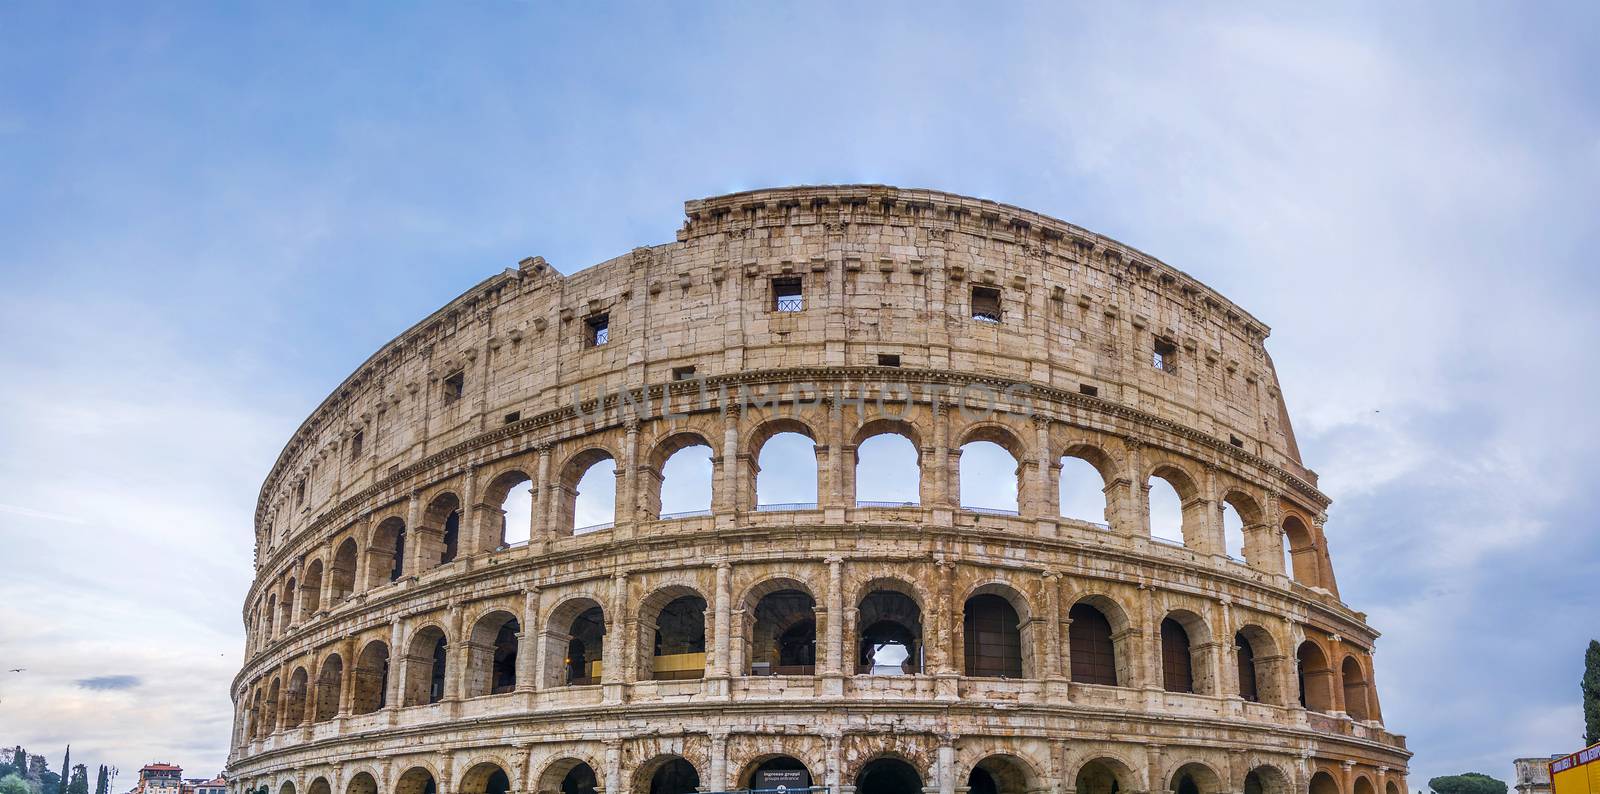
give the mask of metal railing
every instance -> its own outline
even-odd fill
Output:
[[[783,503],[761,504],[757,504],[757,512],[775,512],[790,511],[813,510],[818,506],[816,502],[796,502],[792,503]]]
[[[1001,516],[1020,516],[1019,510],[993,508],[963,505],[961,509],[965,511],[979,514]]]
[[[502,551],[512,549],[524,547],[529,545],[531,538],[519,541],[499,544],[501,545],[497,549]]]
[[[987,323],[998,324],[1001,320],[999,313],[992,313],[985,311],[974,311],[972,318],[974,320]]]
[[[796,312],[803,311],[804,307],[804,299],[802,295],[793,295],[791,296],[781,296],[776,299],[775,304],[775,310],[779,312]]]
[[[920,507],[920,503],[913,501],[882,501],[856,500],[856,507],[861,508],[911,508]]]
[[[604,523],[574,528],[573,535],[580,535],[612,529],[616,526],[614,522],[604,522]]]
[[[707,508],[702,510],[695,510],[664,513],[659,515],[659,520],[669,520],[693,517],[704,517],[713,515],[712,511]]]

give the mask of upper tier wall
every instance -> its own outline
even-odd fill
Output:
[[[674,368],[692,366],[699,377],[778,369],[878,365],[880,355],[898,355],[902,368],[968,373],[1073,390],[1092,386],[1098,396],[1224,440],[1315,484],[1301,463],[1264,341],[1268,328],[1206,286],[1136,250],[1071,225],[1011,206],[935,192],[872,185],[764,190],[689,202],[675,242],[633,252],[565,277],[536,257],[483,282],[384,346],[324,401],[285,447],[263,487],[257,510],[257,537],[280,521],[296,524],[404,466],[501,424],[514,412],[524,418],[573,404],[574,395],[671,381]],[[774,312],[773,278],[800,278],[804,311]],[[998,324],[972,319],[974,287],[997,290],[1002,307]],[[607,315],[609,343],[589,345],[587,317]],[[1151,364],[1157,340],[1173,346],[1167,371]],[[459,399],[448,394],[450,375],[463,375]]]

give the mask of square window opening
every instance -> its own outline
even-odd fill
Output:
[[[464,371],[459,370],[443,378],[442,383],[443,395],[446,403],[453,403],[464,395]]]
[[[804,310],[804,298],[801,277],[784,277],[772,279],[773,312],[798,312]]]
[[[672,370],[672,379],[675,381],[680,381],[692,379],[696,373],[696,368],[692,365],[687,366],[674,367]]]
[[[971,315],[974,320],[991,323],[999,323],[1001,319],[1001,297],[998,289],[993,287],[973,286],[971,293]]]
[[[1093,397],[1098,396],[1098,388],[1095,386],[1087,384],[1080,384],[1079,389],[1080,394]]]
[[[362,453],[364,446],[364,430],[357,430],[352,437],[350,449],[350,459],[353,461],[359,459]]]
[[[596,347],[604,345],[609,341],[609,314],[600,314],[586,318],[586,347]]]
[[[512,424],[521,420],[521,416],[520,411],[514,411],[504,415],[504,424]]]
[[[1177,363],[1177,346],[1169,340],[1157,337],[1154,341],[1152,357],[1152,364],[1154,368],[1170,373],[1176,371]]]
[[[901,357],[897,354],[878,354],[877,358],[879,366],[890,367],[901,367]]]
[[[1243,448],[1244,444],[1243,440],[1236,436],[1230,434],[1229,441],[1232,445],[1236,447]]]

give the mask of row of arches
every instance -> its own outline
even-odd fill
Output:
[[[405,707],[526,690],[640,680],[674,681],[704,678],[709,670],[708,599],[691,584],[673,584],[648,593],[635,609],[635,635],[613,642],[616,622],[598,597],[565,598],[542,619],[537,642],[525,636],[517,615],[497,608],[479,617],[456,639],[441,622],[422,621],[404,637],[391,682],[391,649],[383,639],[371,639],[357,649],[327,651],[315,669],[303,666],[257,686],[249,702],[248,739],[347,714],[365,714],[392,705]],[[1360,721],[1381,719],[1365,660],[1347,652],[1334,664],[1321,644],[1307,639],[1289,657],[1270,630],[1247,622],[1227,637],[1217,637],[1207,618],[1187,608],[1172,608],[1146,633],[1117,601],[1100,594],[1084,595],[1067,605],[1064,638],[1057,650],[1066,663],[1049,670],[1052,637],[1028,596],[1010,584],[990,581],[971,590],[957,608],[958,645],[951,667],[968,678],[1035,679],[1060,674],[1073,683],[1118,687],[1148,686],[1178,693],[1239,697],[1246,701],[1326,712],[1343,711]],[[769,578],[743,595],[738,639],[736,676],[816,675],[821,642],[817,618],[826,615],[809,585],[795,578]],[[849,656],[839,673],[874,676],[918,675],[927,671],[927,624],[922,593],[907,581],[885,578],[868,582],[839,629]],[[346,656],[353,651],[356,659],[346,671]],[[606,676],[608,660],[619,666]],[[622,643],[636,643],[630,654]]]
[[[547,794],[596,794],[607,790],[605,765],[593,759],[565,756],[546,763],[528,788],[514,789],[514,775],[499,762],[485,759],[468,767],[453,790],[459,794],[508,794],[517,789]],[[1159,780],[1165,790],[1178,794],[1220,794],[1231,790],[1251,794],[1290,794],[1297,789],[1292,776],[1281,767],[1267,762],[1247,769],[1241,781],[1229,782],[1204,760],[1179,761]],[[891,750],[868,756],[848,770],[841,770],[841,780],[863,794],[920,794],[937,788],[937,766]],[[1027,794],[1051,788],[1051,780],[1030,761],[1012,753],[993,753],[949,772],[969,794]],[[727,787],[738,790],[799,790],[826,785],[827,773],[815,762],[778,752],[756,756],[731,775]],[[713,782],[695,762],[680,754],[662,753],[642,762],[626,777],[625,790],[642,794],[699,794]],[[1092,756],[1070,771],[1071,789],[1080,794],[1114,794],[1146,790],[1143,779],[1128,762],[1114,756]],[[437,794],[442,788],[432,767],[417,765],[406,768],[394,779],[393,794]],[[1306,784],[1307,794],[1347,794],[1333,773],[1315,768]],[[344,794],[377,794],[381,786],[371,770],[352,773],[343,788]],[[1364,772],[1351,776],[1348,794],[1378,794],[1376,782]],[[307,794],[334,794],[327,776],[314,776],[307,786]],[[1383,781],[1385,794],[1402,794],[1403,788],[1394,780]],[[296,794],[294,782],[284,781],[276,794]]]
[[[454,561],[460,554],[520,546],[537,534],[581,534],[608,528],[624,510],[628,488],[618,488],[623,474],[609,448],[587,447],[563,460],[540,493],[533,475],[552,466],[542,457],[537,467],[508,466],[487,477],[475,520],[464,512],[460,495],[441,489],[411,511],[413,520],[394,514],[341,538],[331,551],[279,576],[250,617],[259,648],[312,615],[355,594]],[[1321,532],[1292,511],[1269,524],[1269,505],[1237,487],[1213,488],[1221,494],[1212,499],[1205,484],[1177,462],[1163,459],[1141,469],[1140,500],[1130,508],[1125,465],[1101,447],[1081,442],[1072,444],[1052,463],[1060,515],[1110,530],[1119,524],[1140,523],[1154,541],[1232,557],[1262,571],[1287,574],[1306,586],[1332,588]],[[648,521],[702,516],[727,505],[728,476],[704,433],[680,430],[655,443],[639,468],[639,515]],[[849,448],[856,459],[846,485],[860,508],[917,507],[936,502],[923,459],[931,456],[911,422],[881,419],[863,424]],[[825,456],[807,424],[784,418],[759,425],[749,441],[751,452],[744,458],[752,483],[745,510],[815,509],[823,496],[820,474]],[[1026,473],[1028,448],[1006,427],[981,426],[968,431],[965,442],[946,453],[958,460],[952,476],[960,488],[959,505],[977,512],[1017,514],[1030,478]]]

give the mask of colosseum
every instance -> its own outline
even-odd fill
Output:
[[[288,442],[262,487],[256,513],[256,574],[244,604],[248,652],[231,689],[236,708],[228,770],[233,794],[675,794],[781,788],[843,794],[1403,794],[1409,751],[1384,725],[1371,664],[1377,632],[1340,599],[1324,529],[1329,501],[1300,457],[1259,320],[1190,276],[1117,241],[1014,206],[932,191],[841,185],[762,190],[687,202],[677,237],[565,276],[537,256],[482,281],[377,351],[327,397]]]

